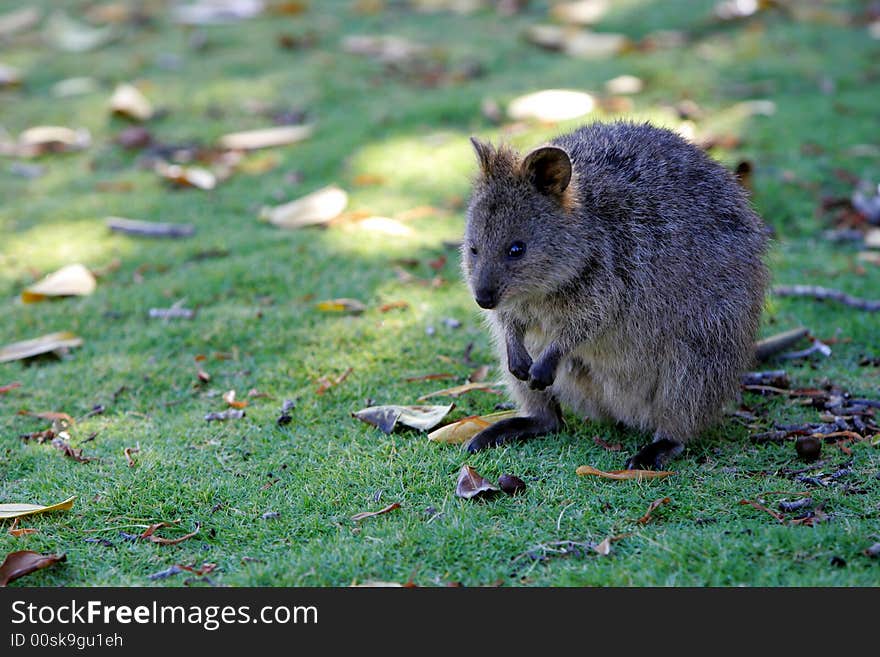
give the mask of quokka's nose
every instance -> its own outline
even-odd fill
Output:
[[[492,309],[498,304],[498,295],[497,290],[477,290],[475,294],[475,300],[480,307],[486,309]]]

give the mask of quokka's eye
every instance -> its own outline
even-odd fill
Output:
[[[522,257],[525,253],[526,249],[526,245],[521,241],[514,241],[508,248],[507,257],[513,259],[517,259]]]
[[[469,250],[472,255],[477,255],[477,248],[473,246],[471,246]]]

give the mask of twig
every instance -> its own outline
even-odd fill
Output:
[[[758,361],[762,361],[767,360],[774,355],[787,349],[809,334],[806,328],[798,328],[774,335],[757,342],[755,347],[756,357]]]
[[[195,231],[194,226],[187,224],[179,224],[150,222],[134,220],[117,217],[109,217],[106,221],[107,227],[113,231],[150,237],[167,237],[172,238],[187,237],[193,235]]]
[[[829,300],[836,301],[846,306],[866,311],[873,312],[880,311],[880,300],[868,300],[855,297],[838,290],[816,286],[796,285],[790,286],[775,286],[772,291],[775,295],[784,297],[789,296],[810,297],[817,300]]]

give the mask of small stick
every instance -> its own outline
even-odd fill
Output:
[[[868,300],[855,297],[838,290],[816,286],[796,285],[791,286],[775,286],[772,291],[776,296],[792,296],[809,297],[819,300],[833,300],[849,307],[871,312],[880,311],[880,300]]]
[[[109,217],[106,221],[107,227],[112,231],[150,237],[165,237],[174,238],[187,237],[193,235],[195,231],[194,226],[187,224],[179,224],[151,222],[127,219],[118,217]]]
[[[757,360],[762,361],[767,360],[774,355],[787,349],[809,334],[806,328],[798,328],[768,337],[757,342],[755,350]]]

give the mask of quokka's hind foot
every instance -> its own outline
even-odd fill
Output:
[[[662,470],[667,463],[682,453],[684,446],[682,442],[674,439],[663,437],[656,437],[654,441],[646,445],[638,452],[627,460],[625,464],[625,469],[645,469]]]
[[[466,447],[468,452],[473,453],[488,447],[494,447],[513,442],[521,441],[555,432],[559,430],[561,422],[553,417],[541,417],[527,416],[525,417],[515,417],[500,421],[488,427],[476,435],[468,442]]]

